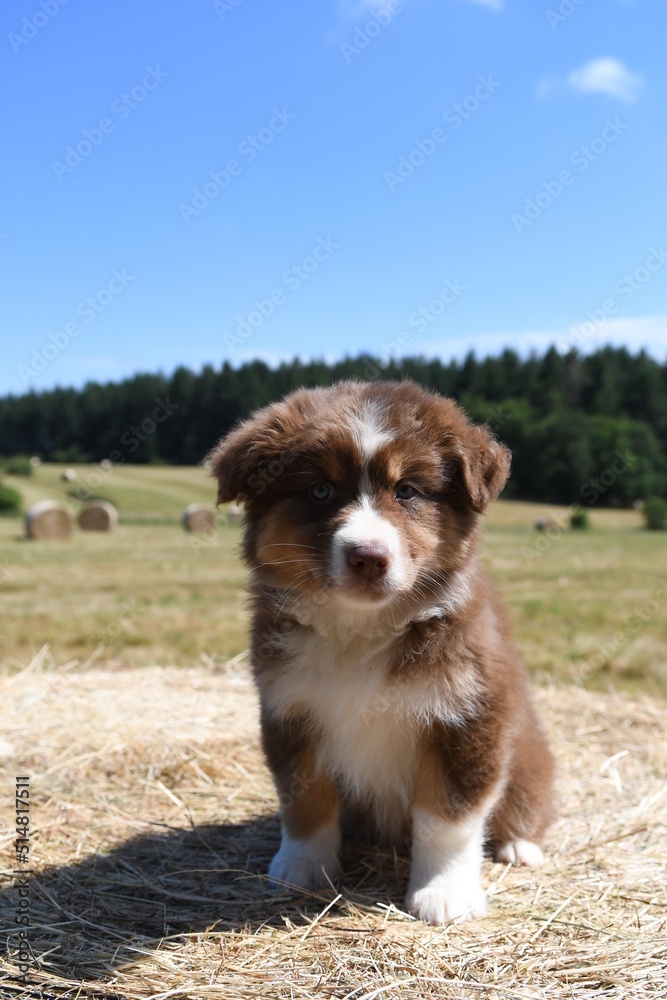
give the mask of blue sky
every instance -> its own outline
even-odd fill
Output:
[[[4,179],[0,221],[2,363],[0,393],[118,379],[132,373],[231,361],[354,354],[456,356],[576,344],[586,351],[606,341],[647,348],[663,361],[667,352],[665,173],[667,146],[667,10],[663,0],[295,0],[98,1],[22,0],[1,6],[0,67],[4,95],[2,130]]]

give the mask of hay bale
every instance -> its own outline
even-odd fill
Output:
[[[72,520],[69,512],[65,506],[55,501],[43,500],[34,504],[27,512],[25,522],[27,535],[31,538],[43,540],[68,538],[72,532]]]
[[[74,469],[69,468],[64,470],[61,476],[62,481],[69,482],[76,480],[77,474]]]
[[[33,468],[37,468],[41,466],[41,459],[37,456],[32,456],[30,459],[30,464]]]
[[[535,523],[534,527],[538,532],[545,533],[551,529],[556,529],[557,527],[556,523],[549,517],[539,517]]]
[[[101,468],[106,471],[110,470],[112,467],[112,463],[109,458],[104,458],[106,459],[101,460],[100,465]]]
[[[82,530],[91,531],[111,531],[118,524],[118,516],[116,508],[110,502],[99,500],[91,500],[84,504],[78,516],[78,522]]]
[[[212,507],[204,504],[197,503],[193,503],[186,508],[183,515],[183,525],[186,531],[190,532],[203,533],[212,531],[215,527],[215,512]]]

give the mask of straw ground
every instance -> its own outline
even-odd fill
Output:
[[[14,868],[13,795],[15,774],[31,776],[30,935],[35,959],[24,983],[18,975],[14,938],[0,968],[0,996],[10,998],[99,998],[199,1000],[205,998],[345,998],[349,1000],[437,998],[655,998],[667,996],[667,759],[664,704],[641,695],[613,695],[558,685],[535,691],[559,759],[560,818],[549,834],[544,868],[521,870],[485,863],[483,879],[490,893],[490,915],[482,921],[430,928],[399,911],[409,872],[406,856],[351,843],[344,846],[342,879],[321,895],[268,893],[263,874],[279,839],[275,797],[258,748],[257,705],[243,655],[222,666],[114,668],[55,663],[45,646],[27,669],[3,675],[0,705],[4,758],[2,762],[2,856],[6,874],[0,893],[0,927],[12,928],[19,898],[9,875]]]

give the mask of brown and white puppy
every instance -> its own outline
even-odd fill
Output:
[[[493,589],[479,565],[476,552],[486,508],[506,484],[511,454],[482,427],[472,425],[457,404],[408,382],[341,383],[329,388],[300,390],[255,414],[224,438],[207,459],[219,483],[219,502],[244,501],[246,526],[242,552],[251,572],[253,665],[260,696],[263,746],[281,801],[282,843],[268,870],[273,879],[303,887],[314,887],[337,875],[341,816],[370,818],[379,833],[397,842],[411,833],[412,867],[405,905],[411,914],[435,924],[460,916],[481,916],[486,908],[479,874],[485,846],[498,861],[531,866],[544,860],[538,845],[552,816],[553,759],[531,703],[527,680]]]

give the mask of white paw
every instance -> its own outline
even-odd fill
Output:
[[[470,919],[483,917],[486,913],[486,894],[479,883],[458,884],[454,881],[449,880],[444,876],[439,876],[426,885],[415,889],[409,886],[405,901],[405,909],[415,917],[433,925],[438,925],[459,917]]]
[[[271,862],[268,873],[270,879],[274,881],[278,887],[283,883],[307,889],[325,886],[338,875],[337,844],[336,840],[325,834],[308,839],[294,839],[283,833],[280,849]]]
[[[498,847],[495,852],[495,858],[497,862],[519,866],[534,867],[543,864],[545,860],[542,850],[537,844],[523,839],[518,839],[508,842]]]

